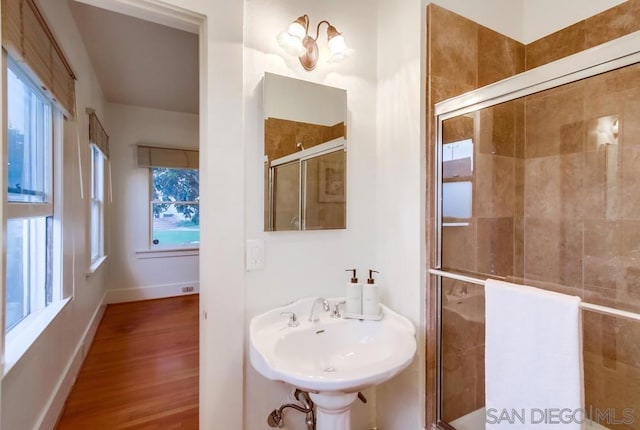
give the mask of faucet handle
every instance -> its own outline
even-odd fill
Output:
[[[281,312],[281,315],[289,315],[290,317],[289,316],[288,326],[291,327],[295,327],[299,326],[299,322],[297,317],[295,313],[293,312]]]
[[[346,301],[340,301],[333,304],[330,315],[331,318],[341,318],[341,315],[339,311],[339,306],[341,305],[345,305],[346,303]]]
[[[328,312],[329,310],[330,312],[330,306],[329,302],[325,299],[322,299],[322,301],[323,309]]]

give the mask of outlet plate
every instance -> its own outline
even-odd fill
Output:
[[[251,271],[264,269],[265,249],[264,240],[255,239],[253,240],[246,240],[245,257],[245,265],[246,271]]]

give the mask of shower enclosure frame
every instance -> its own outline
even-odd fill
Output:
[[[428,310],[435,313],[436,349],[435,376],[436,388],[436,416],[434,428],[448,430],[456,429],[442,419],[442,291],[442,279],[447,278],[482,285],[484,280],[451,271],[444,271],[442,267],[442,228],[443,224],[442,207],[442,194],[443,174],[442,170],[443,122],[448,119],[523,97],[640,62],[640,31],[638,31],[584,51],[572,55],[436,104],[434,112],[435,130],[435,179],[434,183],[435,235],[436,247],[433,267],[428,269],[431,288],[435,288],[435,306]],[[582,309],[639,321],[640,314],[583,302]]]

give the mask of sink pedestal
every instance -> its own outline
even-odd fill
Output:
[[[309,393],[310,397],[316,406],[316,430],[351,430],[351,425],[350,416],[351,406],[357,397],[357,393],[344,393],[337,392],[333,393]]]

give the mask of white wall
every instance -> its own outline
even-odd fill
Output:
[[[524,14],[523,3],[528,0],[484,0],[480,1],[474,0],[435,0],[433,2],[451,11],[468,18],[496,31],[519,41],[523,41],[523,18]],[[575,0],[575,3],[581,3],[577,8],[583,7],[581,0]],[[553,10],[554,7],[546,10],[546,14],[550,15],[549,11]],[[530,0],[532,4],[538,0]],[[563,2],[555,2],[554,5],[558,3]]]
[[[379,282],[382,287],[382,300],[392,308],[409,318],[417,328],[418,351],[413,364],[397,377],[377,388],[377,425],[382,429],[398,429],[417,430],[423,427],[424,405],[423,388],[425,379],[424,352],[424,326],[422,313],[424,309],[425,225],[424,216],[425,200],[424,175],[425,157],[422,107],[424,96],[423,56],[425,4],[420,0],[398,2],[391,0],[379,0],[378,5],[378,42],[377,167],[376,191],[377,195],[377,257],[380,270]]]
[[[193,254],[174,257],[167,257],[161,253],[149,254],[139,253],[149,249],[149,169],[137,167],[136,144],[142,143],[163,146],[199,148],[198,115],[108,103],[106,107],[106,117],[109,127],[113,191],[111,245],[108,302],[118,302],[161,297],[181,294],[181,287],[187,285],[198,286],[198,256]]]
[[[52,428],[85,352],[83,336],[94,318],[99,319],[105,288],[104,276],[107,265],[103,266],[88,279],[85,275],[90,261],[88,234],[88,199],[80,200],[77,143],[76,133],[79,132],[83,170],[84,191],[88,190],[90,167],[88,143],[88,118],[84,111],[86,107],[93,107],[100,118],[104,118],[104,106],[103,97],[94,72],[70,13],[66,0],[48,0],[38,2],[58,41],[61,45],[77,76],[76,91],[78,114],[77,120],[65,122],[64,145],[64,180],[63,281],[65,291],[73,292],[73,298],[4,378],[2,382],[2,419],[0,427],[6,429]]]
[[[527,44],[626,1],[627,0],[566,0],[562,1],[550,0],[487,0],[480,2],[473,0],[435,0],[434,3],[477,22],[523,43]]]
[[[265,0],[246,0],[245,5],[245,69],[244,78],[246,166],[246,238],[265,240],[265,269],[246,273],[246,321],[256,314],[298,298],[308,296],[343,297],[348,275],[343,270],[358,267],[362,278],[366,269],[377,268],[375,226],[376,114],[376,11],[368,0],[344,1],[283,0],[276,2]],[[263,232],[263,125],[262,78],[265,71],[341,88],[347,91],[348,118],[347,187],[347,230],[294,232]],[[327,64],[322,57],[314,71],[306,72],[295,57],[288,56],[277,44],[276,35],[299,16],[309,14],[314,37],[317,23],[325,18],[342,31],[348,45],[356,51],[353,56],[338,64]],[[266,428],[266,418],[271,411],[288,401],[288,389],[284,384],[268,381],[253,370],[246,357],[245,368],[245,429]],[[368,392],[369,402],[366,406],[357,401],[354,412],[354,430],[370,429],[373,424],[375,400],[374,392]],[[301,414],[289,414],[288,428],[302,428]],[[326,51],[326,27],[322,26],[319,44],[321,51]]]
[[[536,40],[603,11],[624,2],[626,0],[565,0],[561,1],[551,0],[522,0],[523,4],[523,29],[521,41],[526,44]]]

